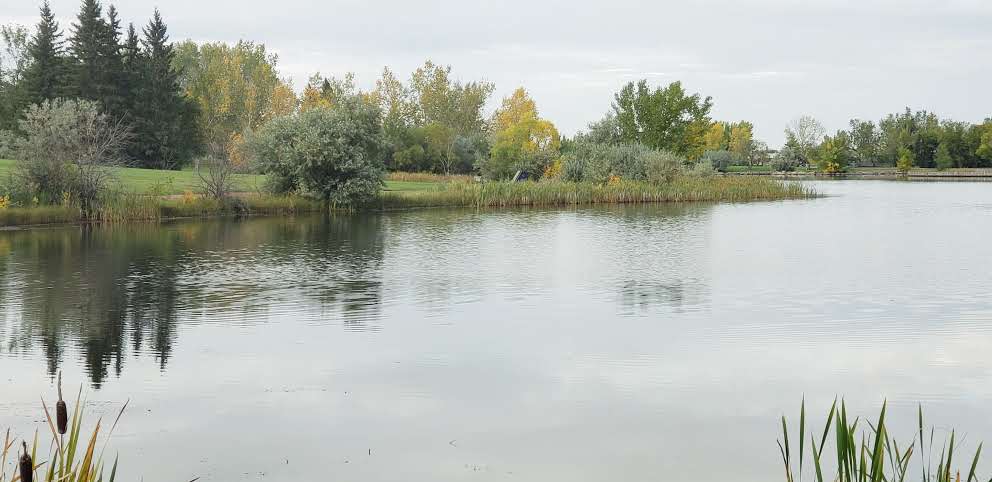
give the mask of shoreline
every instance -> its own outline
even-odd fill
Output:
[[[559,182],[523,183],[502,182],[484,183],[441,183],[430,189],[414,191],[381,191],[375,199],[355,208],[335,209],[309,197],[253,194],[233,196],[228,202],[199,198],[190,199],[128,195],[112,200],[102,207],[89,219],[84,218],[78,208],[61,206],[42,206],[0,209],[0,230],[12,230],[38,227],[137,222],[160,222],[172,220],[307,214],[326,211],[380,212],[432,208],[502,208],[522,206],[558,207],[603,204],[624,204],[770,201],[821,197],[816,192],[802,184],[764,178],[714,176],[709,178],[688,177],[657,185],[638,181],[622,181],[604,184]]]

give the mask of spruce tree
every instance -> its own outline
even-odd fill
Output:
[[[77,22],[73,24],[73,34],[70,42],[73,61],[72,84],[71,89],[74,96],[97,101],[101,100],[101,93],[105,91],[103,56],[106,50],[102,45],[108,27],[102,17],[102,5],[96,0],[83,0],[80,11],[77,16]]]
[[[174,52],[168,36],[167,28],[159,12],[156,8],[153,18],[143,30],[144,37],[141,42],[143,46],[140,107],[135,110],[136,117],[134,125],[134,143],[138,159],[146,166],[166,169],[179,168],[197,149],[197,135],[192,126],[195,119],[188,102],[181,93],[179,82],[179,74],[173,65]]]
[[[25,75],[26,93],[26,104],[38,104],[45,100],[53,99],[65,95],[66,76],[63,40],[59,25],[52,12],[48,1],[46,0],[40,10],[41,19],[29,46],[30,65]]]
[[[129,87],[124,77],[124,73],[120,39],[121,34],[119,16],[115,7],[111,4],[107,10],[107,18],[104,24],[104,29],[100,44],[102,61],[104,68],[102,79],[103,83],[103,90],[100,94],[100,100],[105,108],[105,112],[115,119],[121,119],[125,117],[128,111],[127,100]]]

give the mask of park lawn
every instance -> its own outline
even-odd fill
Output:
[[[115,168],[117,177],[125,189],[141,194],[176,195],[182,194],[188,191],[198,192],[200,184],[199,179],[195,171],[188,169],[177,171],[134,168]],[[252,192],[262,190],[266,176],[254,174],[241,174],[235,176],[235,191]],[[418,191],[430,189],[438,183],[428,181],[386,181],[385,191]],[[12,160],[0,159],[0,179],[6,178],[16,168],[16,161]]]

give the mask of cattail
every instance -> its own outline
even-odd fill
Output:
[[[67,407],[62,395],[61,376],[61,372],[59,372],[58,379],[58,401],[56,405],[56,410],[57,428],[60,435],[64,435],[66,432],[68,419],[67,414]]]
[[[26,443],[22,441],[24,452],[19,461],[20,482],[33,482],[33,462],[31,457],[28,453]]]

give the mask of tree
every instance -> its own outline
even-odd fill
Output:
[[[125,126],[119,121],[115,121],[100,112],[100,105],[94,101],[57,99],[44,101],[39,105],[31,105],[26,111],[20,127],[25,136],[16,146],[19,163],[20,177],[28,184],[38,186],[45,198],[50,202],[70,200],[77,203],[86,217],[92,216],[96,201],[104,192],[113,176],[109,167],[119,165],[128,134]]]
[[[140,68],[140,101],[133,107],[134,139],[130,151],[142,166],[163,169],[176,169],[193,156],[200,148],[200,136],[196,126],[196,107],[183,97],[179,82],[180,73],[173,64],[175,55],[172,44],[168,40],[168,30],[157,8],[152,19],[143,30],[142,51],[139,57],[130,51],[127,65],[131,68]]]
[[[705,133],[704,140],[704,147],[706,151],[713,151],[728,150],[730,134],[726,124],[722,122],[714,122]]]
[[[801,163],[809,164],[813,156],[815,148],[819,145],[825,134],[825,130],[821,124],[813,117],[804,115],[790,122],[785,129],[786,139],[786,144],[794,151]]]
[[[753,162],[755,151],[755,142],[753,138],[753,125],[749,122],[744,121],[730,125],[730,138],[728,146],[730,151],[736,155],[738,159],[745,161],[749,164]]]
[[[384,143],[380,114],[378,108],[364,101],[357,95],[341,100],[335,107],[317,107],[297,114],[277,118],[263,126],[249,141],[249,149],[261,171],[269,175],[271,188],[279,192],[298,190],[315,195],[327,203],[344,206],[354,206],[370,200],[376,195],[383,184],[384,166],[382,162]]]
[[[304,89],[300,104],[301,110],[305,111],[314,108],[329,108],[339,103],[342,99],[357,95],[358,91],[354,83],[354,73],[346,73],[343,79],[338,79],[332,76],[328,78],[322,76],[317,72],[309,80]],[[285,111],[287,106],[278,106],[274,110]],[[278,88],[273,93],[274,98],[278,96]],[[293,110],[289,109],[282,116]]]
[[[992,119],[986,119],[984,123],[976,127],[975,130],[979,138],[979,145],[976,149],[975,152],[977,156],[986,161],[992,163]]]
[[[119,116],[117,93],[118,86],[115,76],[120,70],[120,60],[119,45],[116,41],[118,25],[111,24],[103,18],[101,3],[97,0],[83,0],[77,19],[73,26],[73,32],[70,41],[70,52],[72,56],[72,71],[69,94],[99,102],[103,109],[112,109],[111,115]],[[111,9],[112,22],[117,22],[115,10]]]
[[[615,115],[613,112],[608,112],[601,120],[593,122],[588,125],[588,132],[576,135],[576,142],[586,142],[606,144],[618,144],[620,140],[619,124]]]
[[[909,149],[904,147],[899,150],[899,157],[896,163],[896,166],[900,173],[906,176],[916,163],[914,152]]]
[[[954,162],[951,156],[949,146],[945,143],[941,143],[938,148],[935,157],[935,162],[937,170],[944,170],[953,167]]]
[[[17,128],[17,116],[26,102],[25,84],[24,80],[31,66],[30,45],[28,41],[28,33],[25,27],[17,25],[5,25],[0,28],[0,38],[5,46],[0,53],[0,130]]]
[[[630,82],[615,94],[613,108],[618,122],[621,141],[629,142],[639,142],[656,149],[665,149],[694,158],[700,156],[704,148],[704,136],[710,125],[709,112],[712,106],[712,97],[702,98],[699,93],[688,95],[679,81],[662,88],[649,89],[646,79],[636,83]]]
[[[859,165],[866,166],[876,166],[880,149],[881,136],[873,122],[856,119],[850,119],[850,125],[851,147]]]
[[[840,131],[832,137],[826,136],[814,155],[815,155],[817,169],[826,173],[837,173],[846,171],[849,164],[853,157],[850,146],[850,140],[845,131]]]
[[[29,47],[29,54],[31,62],[26,75],[27,100],[28,104],[35,104],[62,96],[64,96],[67,82],[65,69],[66,61],[64,57],[64,43],[59,25],[56,21],[47,0],[40,9],[41,17]]]
[[[522,87],[503,100],[502,105],[495,113],[492,123],[495,133],[489,159],[482,163],[482,171],[489,179],[507,179],[518,170],[524,170],[538,176],[551,161],[558,157],[560,145],[560,137],[558,131],[551,122],[539,117],[536,104]]]
[[[191,41],[186,41],[176,45],[173,65],[179,74],[178,80],[184,93],[197,107],[200,114],[199,127],[207,142],[230,143],[232,138],[245,137],[271,120],[292,113],[296,106],[296,99],[287,81],[280,78],[277,68],[278,56],[267,53],[265,45],[242,41],[232,45],[221,43],[207,43],[199,45]]]

